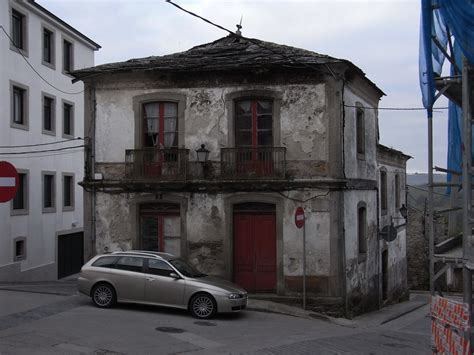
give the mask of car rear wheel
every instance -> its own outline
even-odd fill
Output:
[[[193,297],[190,303],[190,309],[191,313],[195,318],[204,319],[210,319],[216,314],[217,310],[217,306],[215,301],[211,295],[201,293],[203,294],[198,294]]]
[[[102,283],[94,287],[92,294],[92,298],[93,302],[97,307],[104,308],[109,308],[113,306],[116,302],[116,294],[114,288],[110,284]]]

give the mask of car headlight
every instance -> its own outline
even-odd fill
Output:
[[[232,293],[228,295],[228,298],[231,299],[238,299],[242,298],[242,295],[240,294],[234,293]]]

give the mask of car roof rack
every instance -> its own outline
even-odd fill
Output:
[[[169,260],[175,257],[174,255],[167,253],[150,251],[134,250],[130,250],[128,251],[116,251],[111,254],[113,254],[118,255],[116,254],[123,255],[139,255],[144,256],[157,257],[164,260]]]

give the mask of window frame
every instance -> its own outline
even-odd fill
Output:
[[[12,80],[10,80],[10,127],[25,130],[29,130],[29,87],[27,86]],[[22,91],[22,102],[21,106],[22,108],[22,123],[15,122],[14,118],[15,114],[15,90],[18,89]]]
[[[45,134],[55,136],[56,134],[56,98],[55,96],[45,92],[42,92],[42,133]],[[51,130],[46,129],[45,124],[45,104],[47,100],[51,100],[51,107],[50,118]]]
[[[70,72],[74,71],[75,62],[74,61],[74,43],[70,38],[63,36],[62,37],[62,73],[65,75],[71,76]],[[68,64],[66,67],[66,43],[70,45],[68,48],[69,48],[68,55]]]
[[[25,176],[25,182],[23,196],[23,202],[24,208],[20,209],[15,209],[14,206],[14,200],[16,199],[12,199],[10,203],[10,215],[12,216],[25,215],[29,214],[29,170],[25,169],[17,169],[17,171],[19,175],[21,174]]]
[[[380,208],[382,216],[387,214],[388,204],[388,175],[386,170],[381,168],[380,173]]]
[[[142,136],[143,148],[162,148],[166,149],[179,148],[179,120],[178,103],[173,101],[150,101],[142,104],[142,111],[143,113],[141,129],[142,131]],[[155,104],[158,105],[158,118],[159,132],[157,135],[158,140],[156,145],[152,146],[146,145],[147,141],[148,125],[145,107],[145,105]],[[165,139],[166,133],[171,133],[166,131],[165,130],[165,115],[164,110],[165,104],[172,104],[176,106],[176,126],[174,131],[175,137],[173,143],[176,139],[176,144],[169,147],[165,147]]]
[[[41,58],[42,64],[54,70],[55,70],[56,66],[56,33],[53,28],[52,28],[48,26],[43,23],[41,27],[41,31],[42,39],[41,38],[42,49]],[[45,60],[45,33],[48,32],[50,36],[50,47],[49,49],[50,61]]]
[[[75,131],[74,127],[75,121],[75,107],[74,102],[63,99],[62,99],[61,103],[62,123],[62,137],[68,139],[73,139],[74,137]],[[65,133],[65,109],[66,105],[70,107],[70,129],[71,133],[69,134]]]
[[[62,211],[74,211],[75,209],[75,174],[73,173],[62,173]],[[70,185],[69,197],[70,201],[71,204],[67,206],[65,204],[65,198],[66,196],[65,191],[66,183],[65,185],[66,178],[71,178]]]
[[[28,13],[21,10],[14,6],[10,6],[10,37],[13,39],[10,42],[10,49],[15,52],[19,53],[24,56],[28,58],[28,47],[29,43],[28,38]],[[15,28],[14,24],[13,17],[15,13],[19,14],[21,17],[21,48],[14,43],[15,39],[15,33],[14,35]]]
[[[355,128],[356,134],[356,151],[358,159],[365,160],[366,151],[365,122],[365,112],[360,103],[356,103],[355,114],[356,119],[355,122],[356,130]]]
[[[16,262],[26,260],[27,256],[27,238],[25,237],[18,237],[14,239],[13,244],[13,261]],[[23,243],[23,253],[20,255],[18,255],[17,251],[17,247],[18,243]]]
[[[274,126],[273,121],[274,120],[273,113],[273,99],[256,97],[250,98],[239,98],[234,100],[234,115],[233,119],[234,127],[234,143],[236,148],[250,148],[254,149],[263,148],[269,148],[274,147],[273,126]],[[239,119],[244,115],[237,114],[237,105],[241,102],[250,102],[251,118],[251,125],[250,129],[239,129],[237,124]],[[258,123],[259,115],[257,107],[259,101],[264,101],[270,104],[271,110],[271,114],[259,114],[262,115],[271,115],[272,124],[270,129],[266,128],[259,128]],[[250,145],[237,145],[237,137],[239,132],[244,132],[249,130],[251,134],[251,141]],[[259,133],[262,132],[268,132],[268,130],[271,134],[271,145],[259,145]]]
[[[400,174],[398,173],[395,174],[394,182],[395,186],[394,190],[395,192],[395,199],[394,199],[395,206],[396,212],[397,210],[397,213],[401,206],[401,202],[400,193],[401,189],[400,178]]]
[[[236,147],[235,142],[235,102],[238,101],[248,99],[261,99],[272,100],[273,104],[272,111],[272,121],[273,143],[272,147],[277,147],[281,146],[281,109],[282,93],[278,91],[263,89],[258,89],[254,90],[243,90],[230,93],[225,96],[225,109],[227,113],[228,125],[228,147]]]
[[[133,98],[133,106],[135,117],[135,149],[141,149],[144,147],[143,134],[144,104],[154,102],[172,102],[177,103],[178,115],[177,119],[178,135],[178,148],[181,149],[185,148],[185,142],[184,129],[179,129],[185,127],[186,95],[180,93],[170,92],[157,92],[152,94],[138,95]]]
[[[359,256],[365,256],[367,253],[367,204],[364,202],[359,202],[357,206],[357,230],[358,252]],[[361,215],[362,214],[363,219],[361,222]]]
[[[42,178],[41,180],[42,184],[42,212],[45,213],[52,213],[56,212],[56,172],[50,171],[43,171],[41,172]],[[51,197],[50,195],[52,205],[50,206],[45,206],[45,202],[46,202],[45,198],[46,176],[52,176]]]

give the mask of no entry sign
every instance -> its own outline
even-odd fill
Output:
[[[304,226],[305,220],[304,210],[302,207],[298,207],[296,210],[295,215],[295,223],[297,227],[297,228],[301,228]]]
[[[0,161],[0,203],[6,202],[13,199],[18,189],[19,179],[18,174],[15,167],[11,164],[5,161]]]

